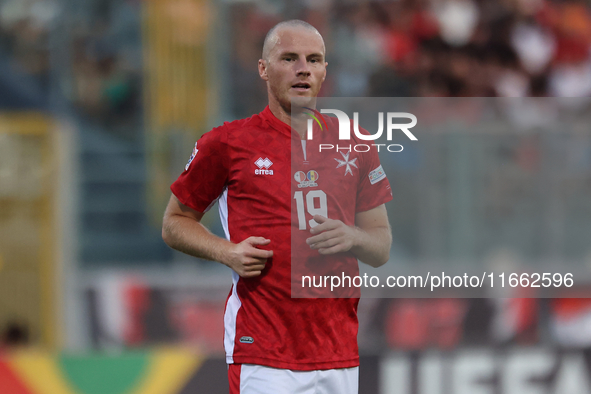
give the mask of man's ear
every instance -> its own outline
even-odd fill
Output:
[[[323,83],[326,77],[326,67],[328,66],[328,62],[325,62],[325,67],[324,74],[322,78],[322,81]]]
[[[259,59],[258,63],[258,67],[259,75],[263,80],[268,81],[267,66],[267,61],[263,59]]]

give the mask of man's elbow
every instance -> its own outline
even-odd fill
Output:
[[[390,253],[390,242],[387,246],[382,249],[378,247],[368,254],[366,254],[364,259],[359,259],[364,263],[372,267],[376,268],[380,267],[384,265],[389,261]]]
[[[169,247],[174,248],[173,243],[174,245],[173,238],[171,232],[171,224],[168,218],[165,216],[163,221],[162,232],[162,238],[163,240]]]
[[[392,236],[390,227],[389,226],[383,229],[384,232],[383,248],[379,248],[379,254],[375,257],[370,265],[375,268],[380,267],[384,265],[389,261],[392,242]]]
[[[377,257],[378,258],[371,259],[373,260],[367,262],[367,264],[375,268],[381,267],[382,266],[386,264],[389,260],[389,254],[386,255]]]
[[[169,247],[169,241],[167,229],[163,226],[162,229],[162,238],[166,245],[167,244]]]

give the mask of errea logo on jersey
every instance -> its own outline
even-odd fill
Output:
[[[269,168],[274,164],[268,158],[262,159],[264,158],[260,157],[254,163],[258,168],[259,169],[255,169],[255,174],[258,175],[273,175],[273,170],[269,170]]]

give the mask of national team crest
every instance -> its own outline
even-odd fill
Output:
[[[196,142],[192,153],[188,161],[188,162],[185,167],[185,171],[188,170],[189,167],[191,163],[195,157],[198,151],[197,144],[197,142]]]
[[[316,182],[319,178],[318,172],[314,170],[311,170],[306,173],[302,171],[298,171],[294,174],[294,178],[298,184],[298,188],[312,187],[319,186]]]

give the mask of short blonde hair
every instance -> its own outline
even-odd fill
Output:
[[[304,21],[296,19],[291,20],[283,21],[277,24],[270,29],[266,35],[263,46],[262,55],[262,59],[268,61],[270,53],[273,48],[277,43],[279,38],[277,32],[282,28],[304,28],[313,32],[317,34],[322,40],[324,45],[323,39],[321,35],[315,27],[308,23]]]

